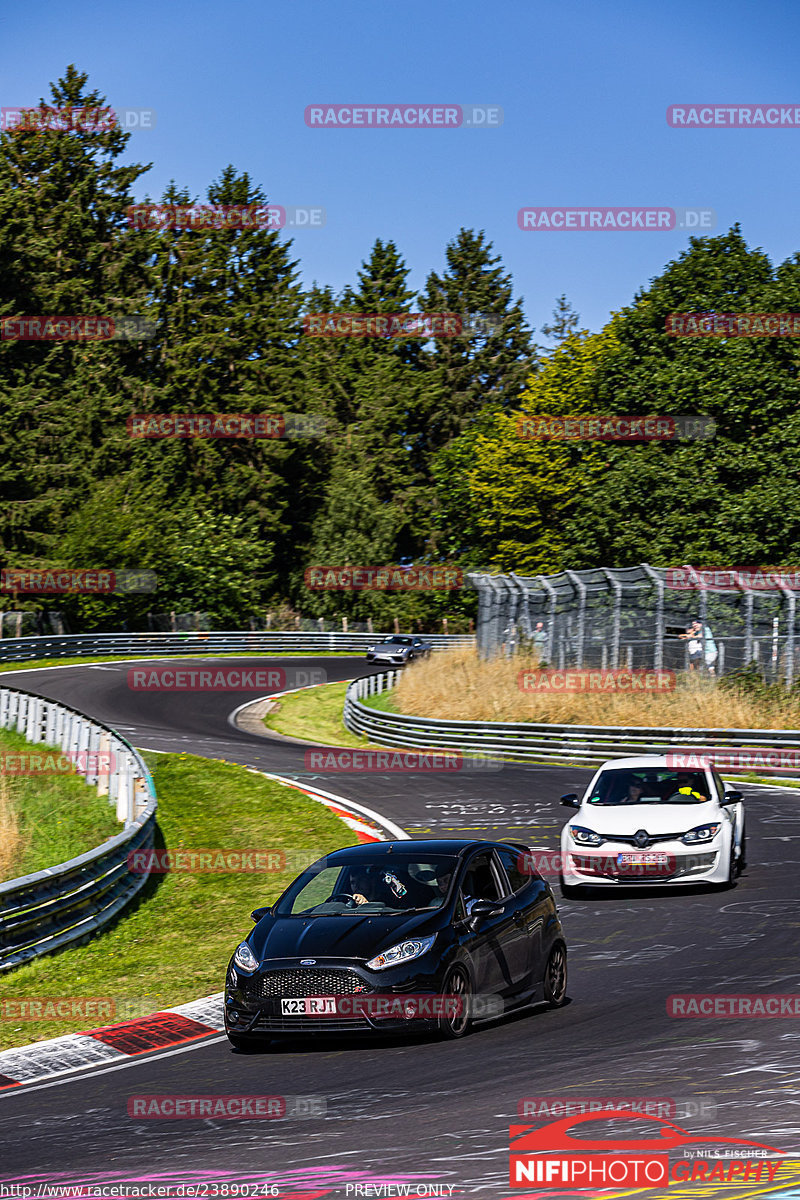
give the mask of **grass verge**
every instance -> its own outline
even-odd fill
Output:
[[[28,743],[20,733],[3,730],[0,734],[0,755],[10,771],[0,771],[0,881],[6,881],[59,864],[91,849],[121,832],[122,828],[107,797],[99,797],[95,788],[88,786],[78,774],[72,771],[62,774],[15,774],[12,760],[5,760],[5,755],[25,755],[33,754],[51,759],[55,767],[60,757],[60,750]]]
[[[363,748],[372,744],[364,737],[355,735],[344,726],[342,718],[347,682],[343,681],[307,689],[290,694],[276,702],[277,707],[264,718],[264,724],[269,729],[282,734],[320,744],[349,748]]]
[[[0,1023],[0,1048],[7,1048],[146,1014],[222,990],[229,955],[251,927],[250,912],[257,906],[272,902],[298,872],[293,864],[283,871],[259,874],[232,873],[196,874],[175,872],[151,877],[139,898],[110,929],[84,945],[26,965],[2,976],[0,1014],[5,1001],[52,998],[106,998],[114,1002],[113,1015],[40,1021],[4,1019]],[[316,857],[356,841],[354,832],[322,805],[289,788],[238,766],[182,754],[146,754],[159,797],[159,833],[165,847],[190,849],[285,850]]]

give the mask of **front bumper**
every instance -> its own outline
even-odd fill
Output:
[[[377,654],[368,652],[365,659],[370,662],[384,662],[391,663],[395,665],[401,665],[406,662],[407,655],[397,655]]]
[[[381,972],[368,971],[363,965],[346,960],[328,960],[312,973],[301,967],[299,961],[270,961],[252,974],[243,973],[231,960],[227,971],[224,1007],[226,1032],[254,1036],[289,1035],[332,1035],[400,1030],[408,1033],[421,1032],[436,1026],[437,1018],[418,1015],[421,1005],[410,997],[436,997],[440,990],[441,982],[438,963],[426,964],[429,954],[407,965]],[[336,997],[336,1013],[329,1015],[283,1014],[281,1000],[313,996]],[[408,1016],[405,1009],[413,1007],[415,1011]]]
[[[562,878],[566,886],[589,885],[644,886],[725,882],[727,878],[728,861],[721,838],[692,848],[680,842],[659,843],[650,849],[639,851],[629,845],[608,840],[600,847],[594,849],[573,847],[563,850]],[[635,862],[637,856],[644,860],[640,863]]]

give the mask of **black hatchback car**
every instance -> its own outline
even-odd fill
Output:
[[[529,865],[529,849],[521,844],[439,839],[384,842],[346,848],[322,858],[300,874],[273,906],[254,910],[255,927],[234,953],[227,970],[224,1005],[226,1034],[239,1049],[258,1039],[290,1035],[436,1030],[449,1039],[463,1036],[473,1024],[510,1010],[541,1002],[556,1008],[565,1002],[567,983],[566,945],[552,889]]]

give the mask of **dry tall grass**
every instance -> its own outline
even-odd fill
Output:
[[[518,656],[481,660],[474,649],[466,648],[433,655],[430,659],[416,662],[404,671],[395,692],[399,710],[410,715],[452,719],[623,726],[670,726],[686,728],[798,728],[800,713],[797,698],[775,697],[763,700],[724,691],[709,677],[679,674],[675,691],[660,693],[536,693],[521,691],[517,680],[521,671],[537,669],[535,657]]]
[[[23,839],[20,832],[18,814],[12,798],[8,777],[5,772],[0,771],[0,881],[13,877],[13,868],[20,858],[23,850]]]

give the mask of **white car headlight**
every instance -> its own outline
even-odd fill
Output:
[[[251,949],[246,942],[242,942],[238,947],[234,955],[234,963],[242,970],[249,972],[255,971],[260,964],[253,954]]]
[[[574,842],[579,845],[590,846],[600,846],[606,840],[601,836],[586,828],[578,826],[569,826],[569,832]]]
[[[680,840],[685,844],[695,844],[701,842],[709,842],[716,836],[721,827],[721,823],[714,823],[697,827],[687,832]]]
[[[409,939],[390,948],[367,962],[367,968],[373,970],[382,970],[416,958],[427,952],[433,945],[436,935],[418,939]]]

